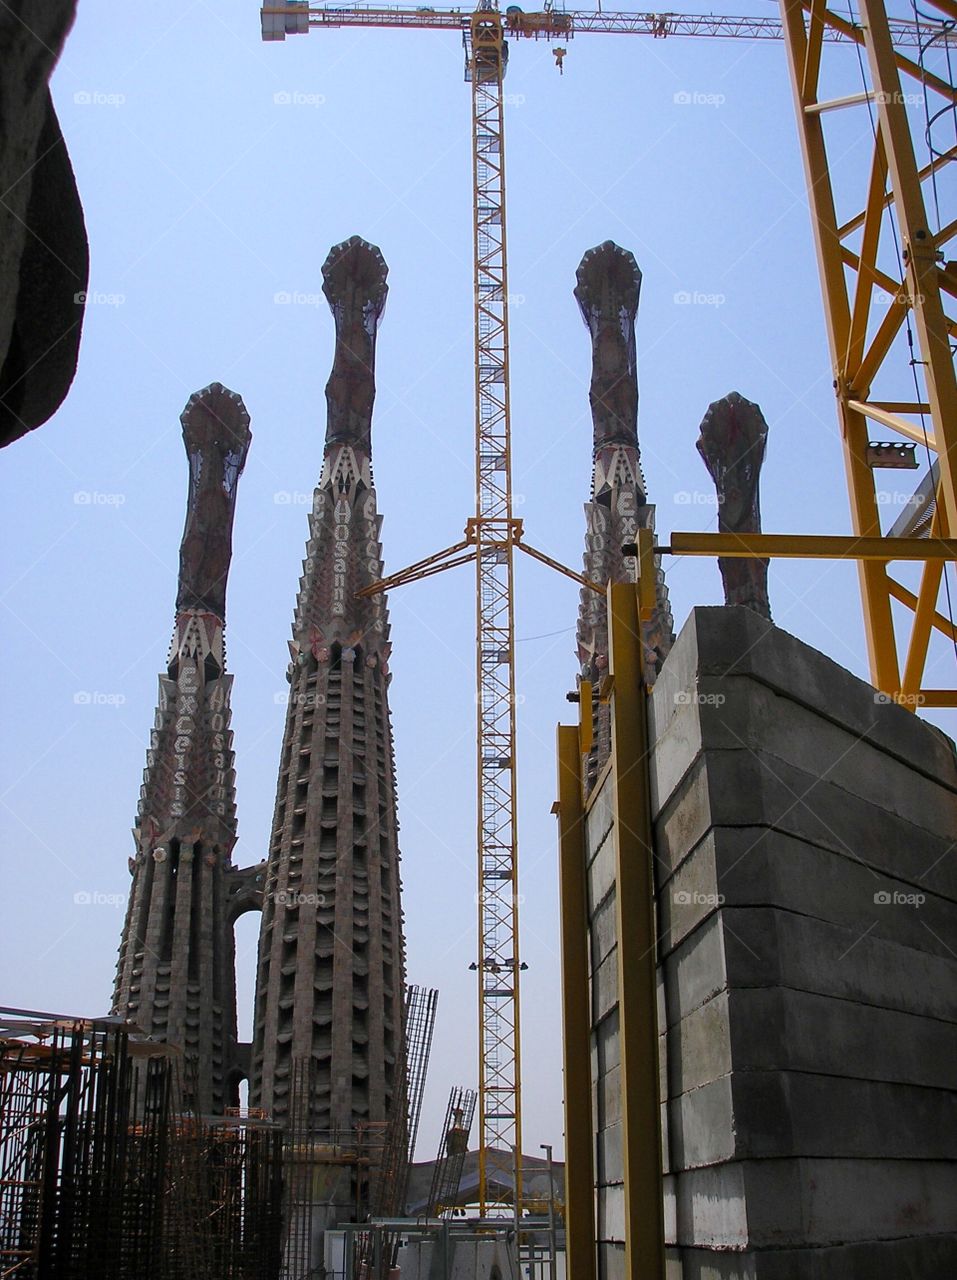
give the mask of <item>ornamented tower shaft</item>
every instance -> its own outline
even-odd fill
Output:
[[[710,405],[701,425],[697,448],[715,483],[718,502],[719,532],[761,533],[759,482],[769,429],[759,406],[734,391]],[[718,561],[727,606],[742,605],[771,620],[767,587],[768,559],[720,557]]]
[[[290,1115],[294,1064],[309,1063],[308,1123],[313,1130],[346,1133],[367,1122],[385,1122],[402,1099],[404,961],[392,735],[388,704],[389,627],[384,596],[356,599],[357,591],[382,577],[380,527],[370,466],[376,332],[385,305],[387,268],[378,249],[355,237],[332,249],[323,267],[323,289],[335,317],[337,347],[326,392],[328,412],[323,470],[315,495],[291,642],[290,690],[267,875],[259,955],[250,1101],[280,1120]]]
[[[159,699],[134,831],[136,854],[129,862],[133,881],[120,949],[113,1008],[152,1037],[179,1046],[193,1063],[185,1084],[196,1092],[188,1100],[200,1114],[219,1114],[236,1099],[236,1000],[230,902],[243,876],[231,867],[230,856],[236,840],[235,781],[230,714],[231,676],[224,674],[225,599],[237,486],[250,443],[249,417],[239,396],[216,383],[191,397],[181,417],[190,473],[186,526],[181,546],[175,625],[166,675],[159,678]]]
[[[636,581],[636,560],[621,553],[622,544],[635,543],[638,527],[654,529],[654,507],[648,504],[640,462],[637,427],[638,405],[635,328],[642,276],[633,254],[608,241],[585,253],[577,271],[575,295],[592,340],[592,374],[589,394],[594,429],[592,495],[585,507],[587,526],[584,572],[593,582]],[[598,685],[608,669],[608,633],[605,597],[587,588],[582,590],[578,629],[578,651],[581,679],[593,683],[594,746],[585,761],[586,791],[590,791],[610,751],[610,719],[608,706],[598,702]],[[665,659],[673,641],[671,615],[663,573],[659,566],[657,588],[658,606],[644,633],[648,670],[654,672]]]

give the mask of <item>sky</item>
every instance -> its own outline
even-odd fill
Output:
[[[253,0],[167,0],[160,6],[83,0],[52,85],[85,208],[92,266],[78,377],[52,421],[6,450],[1,461],[2,839],[6,851],[0,957],[5,1005],[92,1015],[108,1010],[129,881],[130,836],[156,697],[171,632],[188,471],[178,418],[191,393],[218,380],[244,397],[254,436],[239,491],[227,617],[239,812],[238,866],[266,856],[283,724],[290,625],[322,445],[334,326],[321,291],[320,266],[331,246],[356,233],[379,246],[389,266],[390,299],[379,331],[373,453],[387,573],[458,540],[473,503],[470,108],[460,38],[448,32],[319,31],[265,46]],[[779,43],[579,35],[558,72],[545,41],[513,47],[506,87],[514,486],[528,540],[561,562],[580,567],[590,473],[589,340],[571,292],[582,253],[609,238],[634,252],[644,275],[637,327],[642,463],[660,534],[717,527],[713,487],[694,446],[707,405],[733,389],[761,405],[771,432],[761,488],[765,531],[849,533],[850,522],[818,279],[784,49]],[[393,687],[409,981],[441,990],[418,1156],[434,1153],[450,1087],[476,1084],[474,753],[474,584],[470,567],[392,593]],[[576,585],[523,557],[517,595],[522,933],[525,1151],[562,1141],[554,732],[575,682]],[[775,622],[859,676],[867,676],[856,568],[835,562],[776,561],[768,583]],[[865,107],[832,119],[838,193],[846,212],[857,210],[871,124]],[[717,565],[691,558],[665,565],[677,629],[695,606],[722,602]],[[249,1038],[258,917],[237,923],[240,1035]],[[888,525],[921,473],[881,474]],[[955,650],[934,639],[926,684],[953,686]],[[861,89],[856,54],[834,50],[833,92]],[[756,0],[733,10],[772,16],[776,7]],[[926,716],[953,734],[957,717],[939,711]],[[943,174],[938,195],[953,208],[953,181]]]

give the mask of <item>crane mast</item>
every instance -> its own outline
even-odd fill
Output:
[[[492,1198],[489,1187],[514,1179],[516,1214],[521,1215],[521,1110],[515,670],[513,565],[516,525],[512,513],[504,120],[502,88],[507,54],[501,13],[489,7],[472,13],[466,43],[466,77],[471,81],[472,112],[476,511],[470,527],[476,554],[476,632],[478,919],[479,1097],[479,1195],[482,1214]]]

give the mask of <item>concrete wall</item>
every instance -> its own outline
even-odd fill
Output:
[[[886,1275],[898,1280],[957,1275],[957,769],[953,742],[823,656],[744,608],[694,610],[657,681],[650,704],[659,950],[659,1023],[669,1280],[869,1280]],[[620,1104],[611,788],[605,783],[591,801],[587,821],[592,957],[593,1051],[601,1276],[623,1275]]]

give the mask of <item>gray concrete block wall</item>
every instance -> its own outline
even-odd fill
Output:
[[[659,948],[659,1013],[669,1280],[957,1276],[957,765],[951,741],[811,648],[744,609],[698,609],[691,615],[657,681],[650,704]],[[613,817],[607,780],[589,806],[588,831],[600,1262],[604,1278],[619,1270],[621,1171],[617,1068]]]

